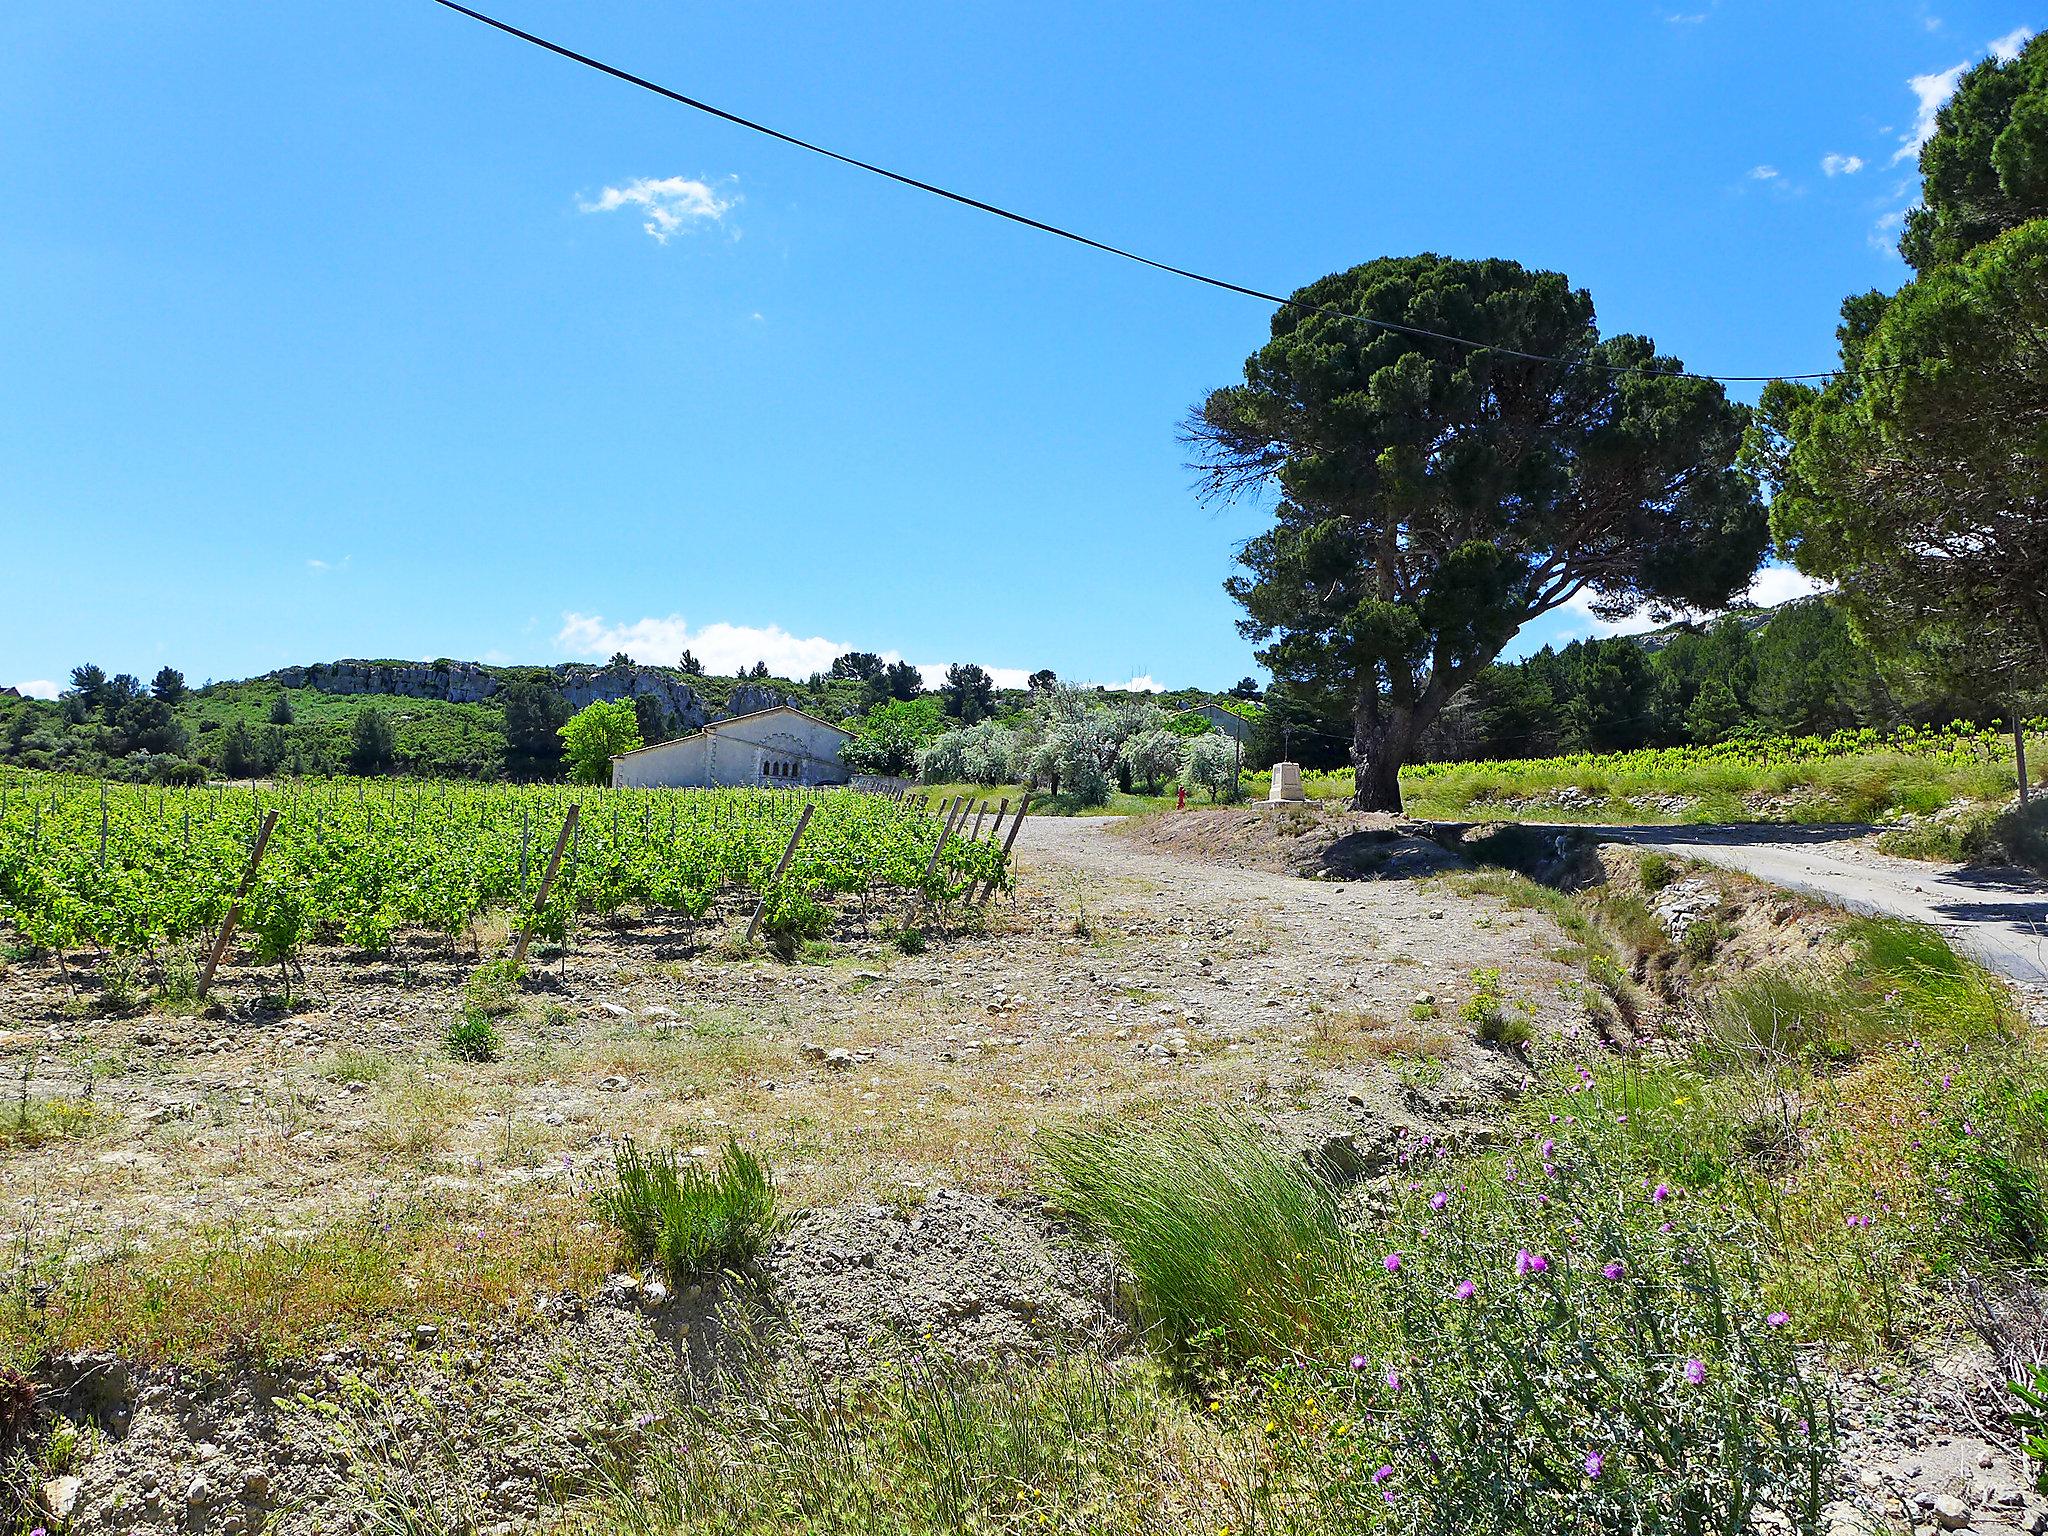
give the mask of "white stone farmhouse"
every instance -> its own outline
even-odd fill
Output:
[[[612,787],[710,788],[715,787],[795,787],[846,784],[852,776],[841,760],[841,750],[852,733],[791,706],[781,705],[709,723],[692,734],[612,758]]]

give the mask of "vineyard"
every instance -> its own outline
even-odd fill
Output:
[[[336,943],[370,955],[385,953],[406,929],[457,939],[482,917],[502,913],[542,943],[565,941],[577,919],[635,910],[703,920],[723,894],[757,898],[768,934],[807,939],[825,931],[833,901],[911,896],[941,907],[1009,883],[1006,849],[963,813],[956,826],[918,800],[839,792],[610,790],[560,786],[484,787],[388,780],[345,780],[251,788],[164,789],[34,775],[0,776],[0,923],[59,960],[80,947],[164,968],[166,951],[217,934],[246,879],[239,920],[259,960],[287,964],[306,944]],[[549,865],[558,872],[540,904]]]
[[[1885,731],[1854,728],[1819,737],[1748,733],[1716,744],[1651,748],[1611,754],[1579,753],[1541,759],[1415,764],[1402,770],[1412,812],[1452,818],[1527,805],[1552,813],[1696,820],[1877,820],[1902,813],[1929,814],[1955,802],[1990,802],[2011,796],[2015,786],[2011,736],[1997,730],[1959,723]],[[2032,772],[2039,776],[2048,720],[2030,721]],[[1677,796],[1685,805],[1656,804]]]

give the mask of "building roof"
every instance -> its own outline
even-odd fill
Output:
[[[611,760],[616,762],[625,758],[667,748],[697,737],[714,733],[726,727],[776,714],[785,713],[797,715],[851,740],[855,734],[839,725],[787,704],[779,704],[744,714],[709,722],[697,731],[662,742],[614,755]]]

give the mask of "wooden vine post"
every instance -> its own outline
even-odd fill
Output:
[[[545,908],[578,818],[580,807],[578,803],[571,803],[544,874],[532,915],[522,927],[513,958],[514,969],[523,968],[535,920]]]
[[[940,813],[942,817],[941,830],[924,872],[924,881],[928,883],[936,867],[937,862],[944,845],[951,833],[954,810],[952,800],[941,803]]]
[[[1003,858],[1007,864],[1016,843],[1020,827],[1024,820],[1029,798],[1028,789],[1020,801],[1003,846]],[[984,884],[979,900],[984,904],[992,896],[995,882],[991,879]],[[970,901],[975,900],[970,893]]]
[[[815,801],[805,805],[773,874],[764,888],[747,930],[746,943],[752,945],[762,922],[770,893],[786,872],[792,860],[797,845],[815,810]]]
[[[242,905],[248,893],[277,821],[279,813],[275,809],[265,812],[243,876],[204,968],[198,987],[198,996],[203,999],[207,994],[218,966],[231,943],[241,917]]]

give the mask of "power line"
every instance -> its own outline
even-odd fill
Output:
[[[1359,323],[1372,328],[1543,364],[1564,365],[1569,359],[1536,354],[1391,321],[1352,314],[1332,306],[1308,303],[1162,261],[829,148],[690,96],[577,51],[452,0],[432,0],[436,4],[528,44],[691,109],[789,145],[925,193],[1094,250],[1203,285],[1291,309]],[[1673,376],[1725,383],[1766,383],[1781,380],[1832,379],[1840,371],[1744,376],[1698,373],[1679,369]],[[1618,374],[1654,371],[1625,365],[1605,364],[1601,367]]]

